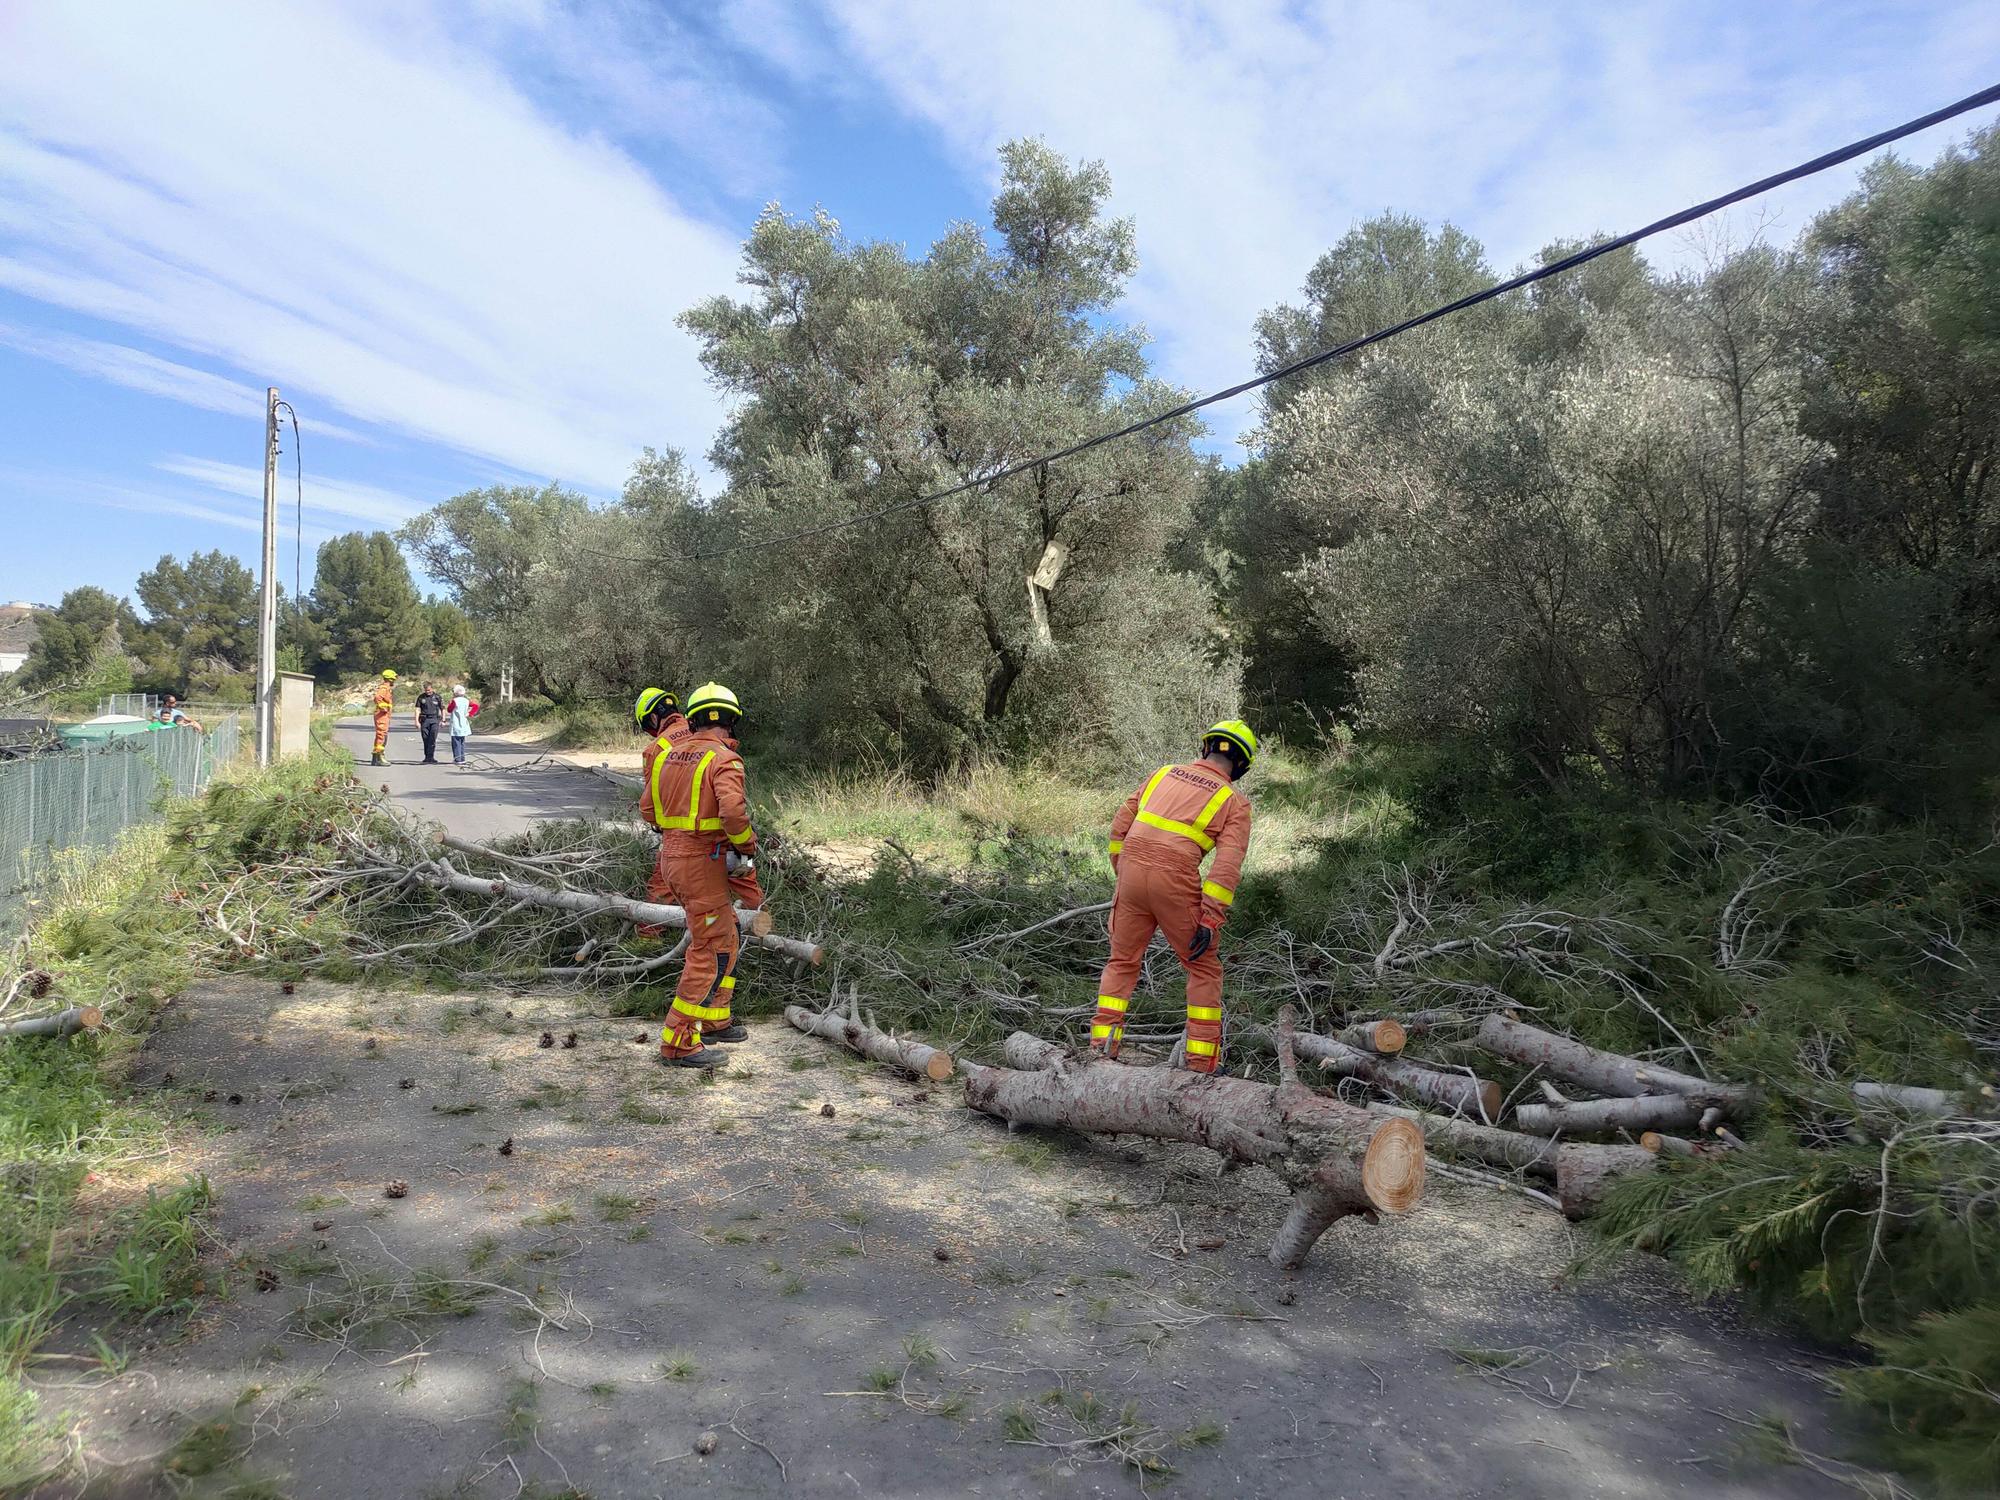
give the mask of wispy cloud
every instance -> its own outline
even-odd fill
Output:
[[[732,285],[736,238],[693,217],[662,184],[601,135],[570,130],[532,104],[498,59],[422,10],[297,5],[227,6],[194,0],[168,8],[8,7],[0,51],[0,286],[113,322],[325,404],[358,421],[449,445],[524,472],[614,491],[644,443],[704,450],[720,409],[674,316],[696,299]]]
[[[67,334],[44,334],[0,323],[0,344],[93,377],[200,409],[249,418],[262,418],[266,393],[253,386],[119,344]],[[374,439],[353,428],[309,417],[300,419],[303,432],[372,446]]]
[[[1010,137],[1038,133],[1068,155],[1105,159],[1114,177],[1117,209],[1136,217],[1143,265],[1129,307],[1158,337],[1163,372],[1192,387],[1219,385],[1247,368],[1255,315],[1295,295],[1312,261],[1356,221],[1388,207],[1457,223],[1482,238],[1502,268],[1530,256],[1547,240],[1627,228],[1983,85],[2000,48],[2000,9],[1965,3],[1707,3],[1667,7],[1415,3],[1391,6],[1232,0],[1165,5],[1136,0],[970,0],[944,7],[917,0],[757,0],[764,55],[783,59],[832,26],[848,61],[948,144],[968,173],[990,183],[996,146]],[[1850,172],[1771,201],[1786,235],[1853,180]],[[1249,418],[1247,399],[1215,419],[1225,433]],[[1908,148],[1935,152],[1940,136]]]
[[[367,484],[307,476],[304,485],[304,504],[308,513],[323,520],[328,515],[359,521],[375,528],[394,529],[443,496],[420,500]],[[156,470],[188,479],[217,493],[255,501],[262,512],[263,472],[252,467],[203,458],[177,455],[156,461]],[[286,503],[280,508],[289,516],[294,496],[290,484],[280,485]]]

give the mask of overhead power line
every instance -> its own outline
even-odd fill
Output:
[[[681,554],[679,559],[656,557],[626,558],[633,561],[707,560],[737,552],[777,548],[925,508],[970,492],[989,488],[1013,476],[1116,442],[1303,372],[1330,363],[1423,326],[1561,274],[1593,260],[1802,179],[1813,176],[1926,129],[2000,100],[2000,83],[1965,98],[1632,230],[1383,328],[1139,420],[927,494],[856,515],[773,536],[743,540],[723,547]]]

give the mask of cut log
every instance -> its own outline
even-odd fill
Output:
[[[1279,1027],[1280,1064],[1286,1080],[1277,1086],[1214,1074],[1087,1060],[1020,1032],[1006,1042],[1005,1056],[1022,1067],[965,1066],[968,1105],[1018,1125],[1058,1126],[1103,1134],[1133,1134],[1205,1145],[1230,1160],[1267,1165],[1300,1196],[1269,1254],[1275,1265],[1296,1266],[1329,1223],[1349,1212],[1397,1213],[1414,1206],[1423,1193],[1423,1133],[1408,1119],[1379,1117],[1315,1093],[1297,1080],[1287,1015]]]
[[[1641,1146],[1564,1144],[1558,1148],[1556,1163],[1557,1196],[1568,1219],[1583,1219],[1595,1211],[1614,1182],[1622,1176],[1656,1170],[1659,1157]]]
[[[1700,1156],[1702,1152],[1696,1144],[1688,1140],[1654,1131],[1645,1131],[1639,1138],[1640,1147],[1658,1156],[1670,1156],[1680,1158],[1691,1158]]]
[[[1367,1104],[1368,1113],[1409,1119],[1419,1125],[1429,1146],[1442,1147],[1498,1167],[1550,1177],[1554,1175],[1559,1144],[1551,1140],[1504,1129],[1476,1124],[1455,1116],[1434,1114],[1381,1103]]]
[[[1295,1037],[1298,1053],[1314,1058],[1324,1070],[1344,1076],[1358,1077],[1383,1088],[1401,1091],[1488,1124],[1497,1120],[1503,1100],[1498,1084],[1471,1075],[1431,1069],[1401,1057],[1379,1057],[1337,1039],[1302,1032]]]
[[[68,1036],[80,1030],[97,1030],[102,1024],[102,1009],[96,1006],[74,1006],[53,1014],[0,1024],[0,1037],[37,1036]]]
[[[1394,1056],[1402,1052],[1407,1042],[1407,1033],[1402,1024],[1393,1019],[1383,1019],[1347,1027],[1338,1034],[1338,1039],[1359,1050],[1382,1056]]]
[[[869,1058],[939,1083],[949,1078],[956,1068],[951,1054],[913,1039],[897,1038],[854,1017],[832,1010],[816,1012],[791,1004],[785,1010],[785,1019],[799,1030],[839,1044]]]
[[[1679,1094],[1661,1094],[1631,1098],[1579,1101],[1562,1104],[1522,1104],[1515,1108],[1512,1122],[1523,1131],[1550,1136],[1599,1133],[1617,1130],[1676,1130],[1700,1127],[1703,1115],[1714,1108],[1703,1100]]]
[[[1589,1046],[1578,1041],[1498,1014],[1485,1017],[1476,1036],[1477,1043],[1489,1052],[1527,1066],[1532,1066],[1601,1094],[1628,1097],[1664,1092],[1695,1095],[1726,1104],[1738,1113],[1755,1102],[1755,1091],[1745,1086],[1711,1081]]]

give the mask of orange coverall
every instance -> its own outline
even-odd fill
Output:
[[[1154,931],[1161,931],[1186,972],[1186,1067],[1195,1072],[1212,1072],[1220,1065],[1222,969],[1214,940],[1197,960],[1186,957],[1198,928],[1219,930],[1232,903],[1250,838],[1251,812],[1247,799],[1233,790],[1225,774],[1209,764],[1200,762],[1162,767],[1126,800],[1112,824],[1109,848],[1117,880],[1110,922],[1111,956],[1103,972],[1089,1045],[1113,1058],[1118,1055],[1128,1006]],[[1212,849],[1215,857],[1205,880],[1200,864]]]
[[[689,938],[684,964],[662,1034],[661,1054],[672,1058],[702,1051],[701,1032],[729,1027],[739,941],[731,888],[746,883],[762,904],[752,875],[733,882],[726,871],[725,850],[753,858],[759,845],[749,817],[744,764],[732,741],[716,727],[690,732],[656,757],[652,779],[654,820],[663,835],[658,871],[687,914]]]
[[[394,705],[393,686],[385,681],[375,686],[373,705],[373,719],[374,731],[373,754],[379,756],[384,754]]]
[[[655,797],[654,774],[659,757],[672,749],[674,740],[685,738],[690,730],[685,716],[676,711],[669,714],[656,737],[642,749],[642,784],[638,805],[641,820],[651,827],[660,827],[654,812]],[[655,870],[648,875],[646,899],[656,903],[672,903],[673,897],[661,865],[656,861]],[[659,928],[640,928],[642,936],[659,936]]]

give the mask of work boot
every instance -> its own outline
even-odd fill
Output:
[[[728,1060],[722,1053],[704,1048],[703,1050],[678,1056],[669,1056],[663,1052],[659,1055],[662,1066],[704,1070],[724,1066]]]
[[[371,759],[371,766],[379,767],[386,765],[385,757],[379,753],[374,753]]]
[[[733,1022],[721,1030],[703,1030],[702,1037],[705,1044],[713,1042],[726,1043],[739,1043],[748,1040],[747,1028],[741,1022]]]

